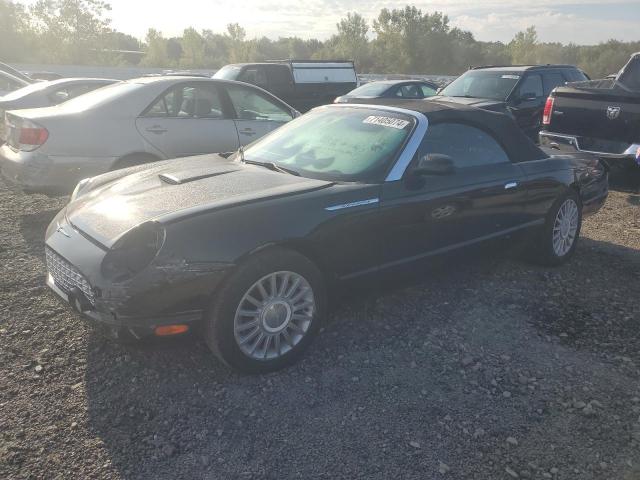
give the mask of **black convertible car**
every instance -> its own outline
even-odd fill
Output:
[[[455,104],[419,101],[398,105],[391,102],[373,105],[335,105],[319,107],[231,156],[207,155],[132,167],[84,180],[77,187],[68,206],[54,218],[45,236],[49,286],[87,318],[133,336],[178,334],[200,325],[207,343],[221,360],[242,371],[261,372],[277,369],[295,361],[315,335],[326,306],[328,287],[406,265],[413,266],[431,256],[520,231],[530,239],[539,261],[559,265],[574,253],[583,215],[599,210],[607,195],[607,173],[598,160],[586,154],[552,156],[536,147],[507,115]]]

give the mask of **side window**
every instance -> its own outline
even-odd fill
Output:
[[[217,89],[210,86],[202,86],[185,85],[174,87],[162,96],[146,111],[145,116],[150,117],[191,118],[223,118],[223,113],[222,106]]]
[[[237,79],[242,82],[249,83],[263,87],[267,87],[267,78],[266,73],[264,68],[260,67],[251,67],[253,68],[248,68],[243,71]]]
[[[88,92],[101,87],[103,85],[95,84],[91,85],[85,84],[78,84],[80,85],[75,85],[69,88],[68,91],[70,98],[74,98],[78,96],[82,95]]]
[[[225,87],[228,93],[238,118],[244,120],[254,120],[271,121],[286,122],[292,119],[291,112],[260,93],[252,89],[233,85],[229,85]]]
[[[520,87],[519,92],[521,98],[527,95],[531,94],[535,94],[535,98],[542,98],[544,95],[544,93],[541,75],[534,74],[536,75],[528,75],[524,80]]]
[[[424,84],[423,84],[421,85],[420,86],[421,90],[424,97],[428,97],[436,95],[437,90],[428,85]]]
[[[549,73],[544,73],[543,77],[544,85],[544,95],[548,96],[553,89],[559,85],[563,85],[566,81],[564,77],[558,72],[547,72]]]
[[[71,95],[68,89],[66,88],[62,88],[56,90],[50,94],[49,95],[50,100],[56,105],[60,103],[64,102],[70,99]]]
[[[422,93],[418,86],[414,84],[404,85],[399,87],[395,95],[402,98],[422,98]]]
[[[289,85],[292,79],[290,70],[287,66],[277,65],[273,65],[268,67],[267,74],[268,72],[269,85],[273,86],[277,88],[281,88]]]
[[[627,65],[622,69],[622,73],[619,77],[619,81],[623,84],[629,88],[636,90],[640,89],[640,57],[635,57],[629,61]]]
[[[482,130],[468,125],[455,123],[443,123],[430,125],[418,153],[417,159],[429,154],[442,154],[451,157],[456,168],[465,168],[493,164],[506,163],[510,161],[506,153],[497,141],[490,135]]]
[[[573,68],[569,69],[563,70],[565,77],[571,82],[576,82],[589,80],[586,76],[583,71],[576,69]]]

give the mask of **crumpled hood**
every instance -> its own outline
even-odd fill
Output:
[[[430,99],[460,104],[502,113],[507,113],[506,103],[503,101],[478,98],[456,97],[444,96],[434,96],[428,98]]]
[[[205,155],[162,162],[150,165],[136,172],[100,185],[69,204],[66,213],[66,218],[76,228],[106,247],[111,247],[121,236],[132,228],[147,221],[174,218],[178,212],[189,214],[202,210],[232,206],[240,203],[256,201],[270,197],[297,194],[331,185],[331,182],[309,179],[272,171],[260,166],[247,165],[225,159],[217,155]],[[95,183],[102,182],[99,175]]]

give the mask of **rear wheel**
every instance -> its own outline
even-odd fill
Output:
[[[205,340],[213,352],[224,362],[233,368],[248,373],[259,373],[277,370],[295,362],[311,342],[317,333],[325,302],[325,288],[321,273],[307,258],[295,252],[282,249],[270,249],[247,260],[226,282],[217,294],[205,323]]]
[[[548,265],[559,265],[567,261],[574,253],[577,246],[582,220],[582,210],[580,201],[577,193],[572,191],[558,198],[548,213],[544,226],[534,240],[533,246],[536,262]]]

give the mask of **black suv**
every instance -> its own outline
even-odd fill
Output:
[[[440,91],[439,96],[430,98],[452,101],[482,108],[511,114],[524,132],[536,142],[541,128],[542,115],[546,99],[554,88],[565,83],[588,80],[587,75],[577,67],[569,65],[530,65],[528,66],[491,66],[475,67],[469,70]]]

